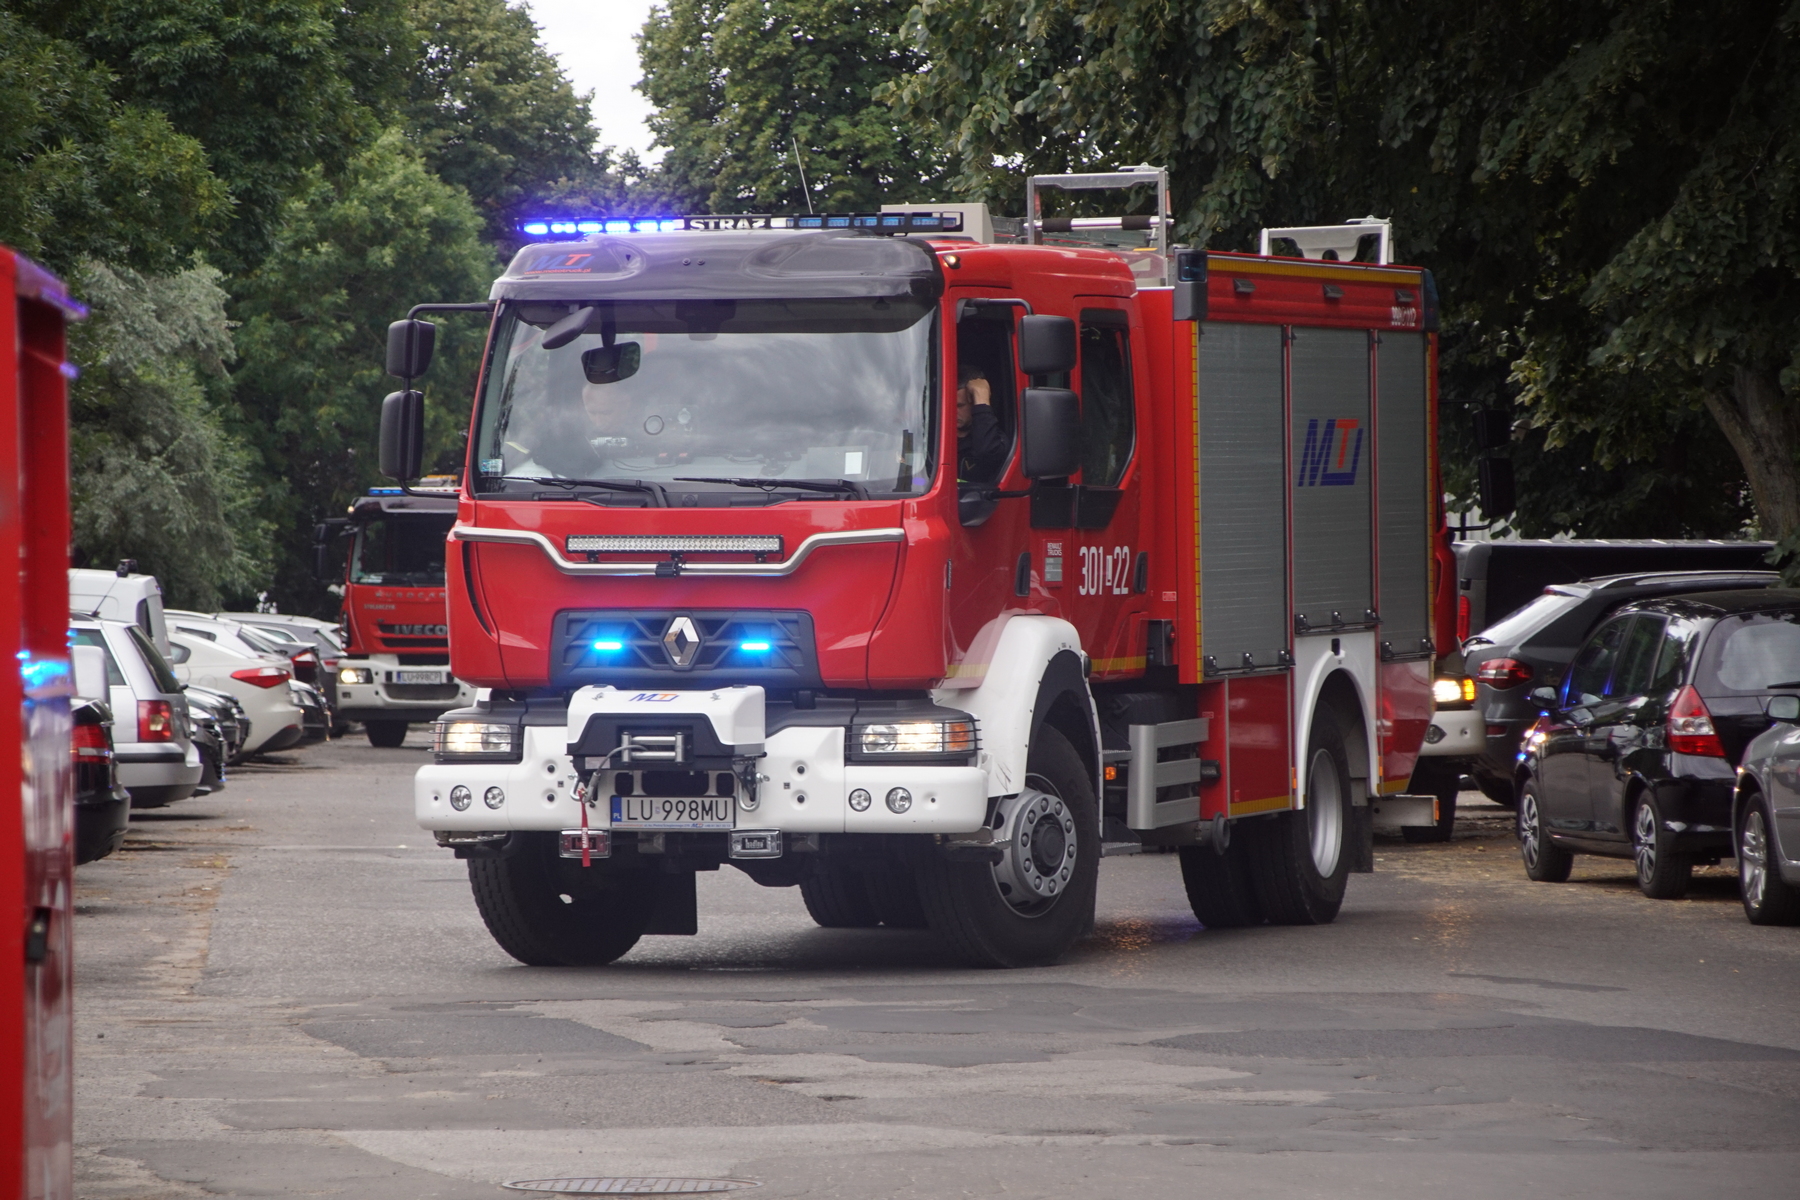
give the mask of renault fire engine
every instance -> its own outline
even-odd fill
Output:
[[[390,328],[388,371],[408,381],[382,403],[382,471],[404,481],[419,474],[423,398],[411,385],[430,363],[434,308],[491,309],[490,335],[446,557],[452,668],[482,689],[474,706],[445,715],[414,786],[417,821],[466,861],[477,906],[501,948],[527,964],[603,964],[648,935],[696,932],[695,873],[732,865],[767,886],[797,886],[819,924],[928,926],[972,964],[1052,962],[1091,926],[1102,856],[1173,847],[1196,915],[1206,926],[1332,921],[1352,871],[1371,870],[1373,829],[1431,823],[1433,799],[1402,795],[1430,717],[1434,642],[1450,629],[1433,600],[1447,554],[1435,466],[1435,291],[1429,272],[1388,264],[1386,223],[1275,231],[1299,257],[1169,247],[1166,174],[1149,169],[1031,179],[1020,245],[992,242],[967,208],[837,215],[537,222],[485,305],[420,305]],[[1155,215],[1105,218],[1044,215],[1046,193],[1154,186]]]
[[[403,744],[410,723],[430,723],[446,710],[474,702],[474,689],[456,680],[450,668],[445,602],[444,539],[454,521],[457,504],[454,479],[430,478],[414,489],[376,488],[350,506],[348,517],[322,523],[315,532],[319,576],[333,575],[331,545],[340,533],[352,536],[343,578],[342,624],[345,648],[336,676],[336,714],[340,720],[362,722],[371,745],[394,748]]]

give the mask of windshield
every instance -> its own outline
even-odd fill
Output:
[[[906,297],[775,301],[595,301],[584,332],[554,350],[542,346],[552,327],[582,305],[535,303],[510,304],[501,316],[479,422],[476,458],[483,491],[508,490],[507,477],[526,477],[509,489],[530,492],[535,478],[598,479],[672,484],[683,477],[747,479],[779,487],[779,481],[850,482],[841,494],[909,494],[923,491],[930,483],[936,398],[932,306]]]
[[[444,586],[446,538],[455,521],[455,513],[386,513],[367,522],[358,529],[351,561],[351,583],[398,586]]]
[[[1771,689],[1800,687],[1800,618],[1794,613],[1764,613],[1723,618],[1714,628],[1704,651],[1697,683],[1703,695],[1761,693]]]

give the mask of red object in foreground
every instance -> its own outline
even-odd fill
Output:
[[[67,583],[69,523],[65,321],[84,315],[56,279],[9,250],[0,247],[0,476],[11,490],[0,510],[0,560],[15,564],[0,575],[0,757],[0,1195],[38,1200],[65,1200],[72,1195],[72,978],[73,790]]]
[[[286,682],[290,677],[290,673],[283,669],[267,666],[246,668],[232,672],[231,678],[262,688],[272,688]]]
[[[1667,723],[1669,748],[1677,752],[1699,756],[1725,758],[1726,754],[1704,701],[1692,686],[1684,686],[1677,695],[1671,707]]]
[[[1487,660],[1480,665],[1474,676],[1476,680],[1496,689],[1506,689],[1529,681],[1533,675],[1533,669],[1530,665],[1511,658]]]
[[[169,701],[153,700],[139,700],[138,705],[138,741],[143,742],[164,742],[174,740],[174,718],[172,706]]]

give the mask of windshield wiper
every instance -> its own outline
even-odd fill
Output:
[[[513,481],[553,485],[569,492],[582,487],[589,487],[651,495],[655,507],[669,507],[666,492],[660,484],[639,480],[572,479],[557,477],[507,476],[496,477],[503,481]],[[590,502],[598,503],[592,497],[575,497]]]
[[[845,479],[829,480],[817,480],[740,477],[675,477],[675,482],[701,482],[759,489],[767,493],[782,488],[827,493],[849,494],[857,499],[866,500],[870,498],[867,489],[859,482]]]

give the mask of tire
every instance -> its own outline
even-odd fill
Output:
[[[904,863],[888,862],[868,872],[864,879],[866,893],[874,911],[882,925],[892,929],[921,930],[929,927],[919,893],[917,880],[913,871]]]
[[[1567,881],[1572,871],[1573,854],[1552,841],[1543,826],[1537,786],[1534,780],[1528,780],[1520,790],[1517,806],[1517,828],[1522,858],[1528,878],[1538,882],[1559,883]]]
[[[384,748],[396,748],[403,745],[409,727],[407,722],[390,720],[364,721],[367,739],[372,746]]]
[[[1640,890],[1646,897],[1654,899],[1677,899],[1685,896],[1689,888],[1693,864],[1691,856],[1677,852],[1673,847],[1673,836],[1665,827],[1652,795],[1646,791],[1639,794],[1633,808],[1631,820],[1632,846]]]
[[[653,912],[662,875],[644,869],[586,868],[556,855],[553,835],[527,834],[514,854],[468,859],[468,872],[476,906],[495,941],[511,956],[528,966],[595,966],[607,964],[628,952],[640,940]]]
[[[921,844],[914,864],[919,896],[928,925],[958,957],[972,965],[1005,968],[1053,964],[1092,924],[1100,846],[1093,780],[1076,750],[1060,731],[1046,724],[1039,730],[1030,748],[1024,791],[1003,801],[996,814],[996,831],[1007,839],[1001,863],[948,861],[933,845]]]
[[[1746,916],[1751,924],[1767,926],[1800,924],[1800,888],[1781,878],[1779,860],[1772,832],[1774,827],[1771,807],[1763,794],[1757,791],[1749,793],[1736,836],[1736,854],[1739,870],[1740,893]]]
[[[1315,716],[1309,738],[1305,809],[1284,812],[1271,819],[1243,822],[1233,835],[1243,833],[1247,860],[1261,909],[1272,924],[1313,925],[1330,923],[1339,912],[1346,892],[1351,857],[1351,788],[1347,753],[1341,732],[1327,712]]]
[[[1263,924],[1264,915],[1258,900],[1241,838],[1231,842],[1223,855],[1206,846],[1183,846],[1179,852],[1182,877],[1191,908],[1197,920],[1208,929],[1241,928]]]
[[[874,928],[882,922],[870,898],[862,874],[846,866],[832,865],[820,868],[819,872],[801,881],[799,889],[808,912],[819,926],[827,928]]]
[[[1416,768],[1408,790],[1416,794],[1432,794],[1437,798],[1438,818],[1433,826],[1403,826],[1401,830],[1404,841],[1411,844],[1445,843],[1451,841],[1453,835],[1460,777],[1455,768],[1431,767]]]

